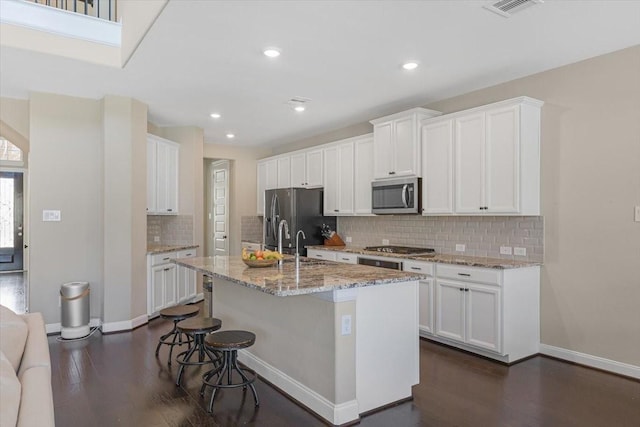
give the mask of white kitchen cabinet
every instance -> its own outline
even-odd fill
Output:
[[[147,143],[147,214],[167,214],[178,215],[178,192],[179,160],[179,144],[150,134],[148,134]]]
[[[371,215],[371,192],[371,183],[373,180],[373,135],[367,135],[354,141],[354,159],[355,163],[354,172],[354,211],[355,215]]]
[[[257,215],[261,216],[264,215],[265,204],[265,194],[267,179],[267,162],[260,161],[257,164]]]
[[[432,276],[434,275],[435,267],[433,263],[410,260],[403,261],[403,271],[409,271],[427,275],[428,277],[419,281],[419,308],[418,312],[419,316],[419,334],[427,338],[434,334],[434,326],[435,322],[434,317],[435,313],[434,308],[435,304],[434,297],[434,280]]]
[[[197,294],[196,289],[196,284],[197,274],[195,270],[181,266],[177,266],[177,297],[178,303],[183,303],[196,297]],[[195,248],[192,249],[184,250],[177,252],[177,258],[191,258],[195,257],[197,252]]]
[[[431,122],[422,127],[422,210],[424,215],[443,214],[453,214],[454,210],[454,150],[453,119]]]
[[[487,214],[540,215],[540,110],[543,102],[529,98],[522,97],[477,108],[455,114],[455,212],[459,214]]]
[[[374,179],[381,179],[399,176],[421,176],[421,165],[420,120],[441,115],[438,112],[421,108],[416,108],[370,121],[374,126]]]
[[[335,257],[335,261],[337,262],[349,264],[357,264],[358,262],[358,258],[357,254],[345,252],[336,252]]]
[[[322,149],[314,149],[305,151],[293,153],[291,156],[291,184],[293,187],[312,188],[323,187],[323,156]]]
[[[323,194],[324,198],[324,215],[328,216],[351,215],[354,213],[354,141],[349,141],[330,146],[324,149],[324,190]]]
[[[336,253],[335,251],[316,249],[307,249],[307,257],[315,259],[332,261],[336,261]]]
[[[288,188],[292,186],[291,179],[291,160],[290,156],[283,156],[276,159],[277,165],[277,184],[276,188]]]

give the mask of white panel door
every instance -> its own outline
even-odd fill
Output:
[[[307,187],[307,171],[306,166],[307,156],[305,152],[291,155],[290,160],[290,176],[291,186],[296,187]]]
[[[177,266],[174,264],[171,264],[162,266],[163,270],[164,303],[164,307],[169,307],[177,304]]]
[[[291,187],[291,178],[290,174],[291,170],[290,161],[291,160],[289,156],[277,158],[277,188],[287,188]]]
[[[422,132],[422,205],[424,214],[438,214],[453,213],[453,198],[454,191],[453,184],[454,172],[453,145],[453,120],[449,120],[422,126]]]
[[[165,307],[164,278],[164,271],[165,265],[158,266],[152,267],[151,272],[151,293],[152,291],[151,300],[151,305],[149,314],[156,313],[161,310]]]
[[[354,211],[354,143],[351,142],[338,145],[338,207],[337,207],[339,215],[348,214],[352,214]]]
[[[264,210],[265,194],[267,179],[267,162],[258,162],[257,167],[257,215],[261,216],[264,215]]]
[[[394,125],[394,139],[393,150],[394,162],[393,166],[394,176],[415,175],[420,176],[421,171],[417,170],[416,166],[419,160],[418,138],[416,134],[415,118],[413,116],[395,120]]]
[[[156,141],[148,139],[147,142],[147,207],[146,209],[148,213],[155,213],[157,209],[157,199],[156,201],[157,193],[157,170],[156,145]]]
[[[436,311],[436,334],[443,337],[459,341],[464,343],[465,337],[465,299],[464,284],[457,282],[438,279],[436,283],[437,290],[436,291],[437,298]]]
[[[483,213],[484,201],[484,159],[485,127],[484,112],[456,119],[456,133],[455,156],[456,160],[455,171],[456,204],[455,209],[457,213]]]
[[[419,282],[419,328],[421,332],[429,334],[434,334],[434,280],[432,279],[424,279]]]
[[[324,156],[324,190],[323,194],[324,200],[323,207],[324,211],[324,215],[331,216],[335,216],[338,212],[339,184],[338,155],[338,150],[337,146],[332,146],[324,149],[323,158]]]
[[[393,173],[394,165],[393,154],[393,122],[389,121],[374,126],[374,178],[386,178],[394,176]]]
[[[500,288],[495,286],[489,286],[473,284],[467,284],[465,288],[467,312],[466,321],[466,343],[479,347],[497,352],[501,352],[501,335],[500,331],[501,317],[501,311]]]
[[[508,213],[516,213],[520,211],[519,189],[520,185],[520,165],[519,106],[515,106],[486,112],[486,166],[485,170],[486,182],[485,206],[489,209],[485,212]]]
[[[373,137],[368,137],[354,142],[354,160],[355,164],[354,173],[354,213],[357,215],[364,215],[371,214],[371,182],[373,179]]]
[[[323,149],[317,149],[306,152],[306,182],[308,187],[323,187]]]
[[[213,195],[212,199],[213,203],[213,239],[214,255],[229,255],[228,239],[229,225],[229,216],[228,171],[228,161],[222,161],[213,165],[212,172],[212,187]]]

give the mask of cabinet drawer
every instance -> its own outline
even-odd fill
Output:
[[[309,249],[307,251],[307,257],[310,258],[319,259],[323,260],[336,261],[336,252],[319,250]]]
[[[175,252],[165,252],[167,253],[163,253],[152,255],[151,260],[151,264],[152,266],[169,263],[169,260],[177,257],[177,253]]]
[[[403,262],[403,271],[415,272],[425,274],[430,276],[434,276],[434,267],[433,263],[414,261],[409,260]]]
[[[358,262],[358,258],[357,254],[338,252],[337,251],[335,261],[343,263],[353,264],[357,264]]]
[[[448,265],[439,264],[437,267],[437,276],[440,278],[448,278],[458,280],[478,282],[497,285],[501,284],[501,270],[480,268]]]
[[[179,251],[177,254],[177,258],[192,258],[196,256],[197,252],[196,248],[191,248],[193,249],[188,249]]]

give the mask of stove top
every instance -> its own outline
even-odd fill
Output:
[[[364,249],[368,251],[382,252],[387,253],[410,254],[432,253],[436,251],[431,248],[423,248],[411,247],[399,246],[388,245],[384,246],[379,246],[365,247]]]

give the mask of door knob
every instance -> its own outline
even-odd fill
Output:
[[[225,235],[224,234],[223,239],[227,239],[227,236]]]

